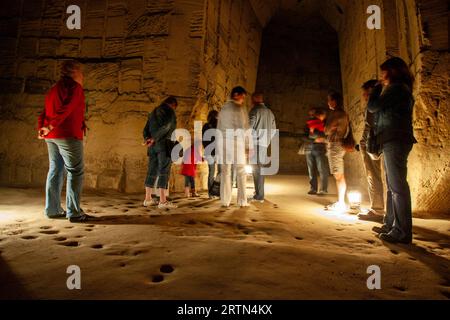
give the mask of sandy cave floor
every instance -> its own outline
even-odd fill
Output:
[[[268,200],[263,204],[255,204],[245,209],[234,207],[223,209],[218,202],[205,197],[187,200],[173,195],[180,209],[168,212],[142,208],[142,195],[125,195],[113,192],[103,193],[85,193],[82,201],[84,210],[101,220],[85,224],[71,224],[65,220],[48,220],[42,214],[44,201],[42,190],[0,188],[0,299],[32,298],[37,299],[417,299],[450,299],[450,221],[414,219],[414,244],[410,246],[383,244],[370,229],[377,223],[364,222],[351,215],[333,215],[322,211],[322,207],[333,200],[334,196],[322,198],[306,195],[307,181],[305,177],[278,176],[268,180],[266,191]],[[380,265],[382,276],[382,290],[369,291],[366,285],[367,268],[372,265]],[[81,269],[82,289],[69,291],[66,286],[67,275],[66,270],[69,265],[78,265]]]

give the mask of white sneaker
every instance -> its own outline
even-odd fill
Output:
[[[266,201],[264,200],[258,200],[254,198],[249,198],[248,201],[250,203],[260,203],[262,204]]]
[[[166,203],[161,203],[158,205],[158,209],[164,209],[168,210],[172,209],[176,209],[179,207],[171,202],[167,201]]]
[[[143,206],[146,207],[157,206],[159,202],[155,199],[153,198],[149,201],[145,200],[143,203]]]
[[[343,204],[339,202],[336,202],[336,203],[326,206],[325,209],[329,211],[340,212],[346,212],[348,210],[347,205]]]

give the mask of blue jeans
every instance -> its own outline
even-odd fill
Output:
[[[83,141],[74,139],[46,139],[48,149],[49,159],[49,170],[46,185],[46,203],[45,212],[48,217],[55,217],[65,212],[61,206],[61,194],[64,178],[64,172],[67,171],[66,202],[67,218],[75,218],[84,215],[80,205],[80,200],[82,188],[84,173],[83,146]]]
[[[318,181],[317,172],[320,176],[321,186],[321,191],[326,192],[328,191],[329,167],[326,152],[327,154],[326,145],[324,144],[313,144],[311,151],[306,152],[306,157],[309,176],[310,182],[311,190],[317,192],[318,190]]]
[[[407,160],[413,146],[410,144],[405,144],[401,142],[394,141],[383,144],[383,151],[387,180],[387,207],[385,219],[385,224],[391,230],[389,234],[394,237],[400,240],[407,240],[412,239],[412,220],[411,197],[410,189],[407,180]]]
[[[157,181],[157,188],[162,189],[168,189],[169,180],[171,167],[172,162],[170,157],[165,150],[159,151],[153,147],[149,149],[149,156],[147,178],[146,176],[145,186],[149,188],[154,188]]]

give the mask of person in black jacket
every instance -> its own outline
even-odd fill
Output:
[[[209,139],[205,139],[205,134],[210,130],[217,130],[218,117],[219,113],[215,109],[209,112],[207,119],[207,123],[203,126],[202,130],[203,144],[205,151],[204,157],[208,164],[209,173],[208,176],[208,191],[210,199],[215,197],[211,192],[216,176],[216,163],[217,165],[217,175],[220,175],[220,166],[217,162],[215,149],[216,147],[215,137],[214,135]]]
[[[381,65],[382,80],[374,89],[369,99],[368,111],[375,114],[375,134],[383,152],[387,179],[387,210],[383,227],[374,229],[382,240],[392,243],[404,243],[408,244],[412,242],[412,220],[411,197],[410,189],[407,180],[407,163],[408,157],[416,141],[413,134],[412,118],[414,99],[412,94],[414,78],[405,62],[400,58],[395,57],[388,60]]]
[[[156,204],[161,209],[172,209],[177,207],[168,201],[166,197],[168,188],[168,184],[172,162],[171,159],[171,137],[176,128],[177,124],[175,110],[178,105],[176,97],[169,97],[149,115],[147,123],[143,131],[144,141],[148,148],[148,154],[149,158],[148,167],[148,171],[145,183],[146,189],[146,198],[144,202],[145,208]],[[160,190],[160,199],[159,203],[154,199],[152,199],[153,189],[157,181],[157,186]]]

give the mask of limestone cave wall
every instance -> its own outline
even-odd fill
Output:
[[[251,92],[255,89],[259,58],[261,45],[262,27],[249,1],[245,0],[206,0],[205,33],[202,62],[202,71],[200,77],[200,89],[203,93],[209,109],[219,109],[228,98],[232,88],[237,85],[241,85]]]
[[[24,0],[10,2],[2,1],[0,11],[0,118],[1,128],[0,151],[0,183],[12,185],[41,185],[45,182],[47,158],[45,143],[36,139],[36,118],[43,108],[45,93],[59,77],[59,63],[65,59],[77,59],[84,63],[85,82],[84,86],[88,108],[87,115],[89,131],[85,140],[86,188],[113,189],[131,192],[142,190],[147,166],[146,150],[142,146],[142,131],[148,114],[166,95],[176,95],[181,102],[177,114],[180,127],[186,127],[197,100],[201,49],[203,41],[204,1],[200,0],[128,0],[99,0],[79,1]],[[69,30],[64,22],[67,18],[66,9],[71,4],[80,5],[82,19],[81,30]],[[178,173],[178,168],[174,167],[174,173]],[[173,179],[172,185],[176,184],[177,179]]]

